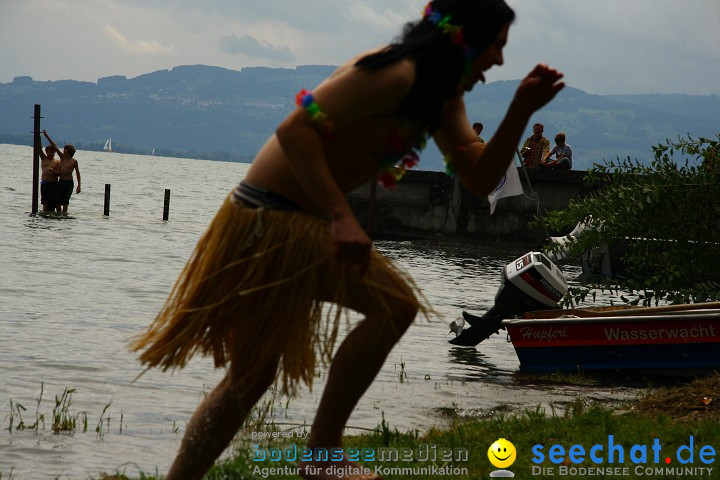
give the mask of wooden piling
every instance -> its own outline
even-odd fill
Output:
[[[34,108],[33,156],[33,173],[32,177],[33,179],[31,208],[31,212],[34,216],[38,211],[39,176],[40,166],[40,154],[42,147],[40,133],[41,105],[35,103]]]
[[[104,206],[104,216],[109,216],[110,204],[110,197],[111,185],[109,184],[105,184]]]
[[[167,221],[169,217],[169,211],[170,193],[170,189],[165,189],[164,201],[163,216],[163,221]]]

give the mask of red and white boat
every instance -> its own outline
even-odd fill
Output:
[[[449,343],[459,346],[473,347],[503,329],[507,329],[511,341],[523,368],[545,371],[612,370],[625,369],[662,369],[713,368],[720,367],[720,302],[646,307],[613,306],[570,310],[554,308],[568,289],[564,275],[548,257],[540,252],[530,252],[506,265],[502,270],[501,285],[495,297],[495,305],[481,317],[464,311],[462,318],[451,323],[450,328],[457,334]],[[464,328],[464,323],[470,323],[470,328]]]
[[[562,310],[545,310],[525,313],[522,318],[502,320],[502,326],[506,328],[519,360],[523,368],[546,371],[558,371],[640,369],[662,369],[713,368],[720,367],[720,302],[638,308],[614,307]]]

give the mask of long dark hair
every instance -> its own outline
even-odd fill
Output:
[[[355,65],[368,70],[376,70],[406,58],[414,58],[416,65],[416,80],[413,87],[400,106],[398,114],[412,122],[427,127],[430,133],[439,125],[441,109],[446,100],[456,94],[458,87],[465,72],[466,59],[462,47],[452,42],[451,37],[427,17],[417,21],[406,24],[401,35],[383,50],[361,58]],[[490,46],[502,29],[514,20],[516,13],[502,0],[434,0],[430,5],[443,16],[451,14],[450,24],[461,26],[465,44],[478,54]]]

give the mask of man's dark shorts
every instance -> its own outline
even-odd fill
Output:
[[[46,182],[42,181],[41,184],[41,204],[46,206],[46,209],[50,210],[54,210],[58,204],[58,190],[59,182]]]
[[[58,189],[57,204],[62,205],[69,205],[70,198],[73,192],[74,188],[74,180],[60,180],[58,184]]]

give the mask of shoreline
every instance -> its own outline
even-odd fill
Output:
[[[447,427],[431,429],[421,434],[416,431],[400,432],[383,418],[373,433],[343,436],[344,450],[357,456],[357,467],[386,473],[388,479],[486,478],[497,466],[490,464],[487,449],[495,439],[508,439],[517,452],[517,458],[504,468],[514,471],[518,478],[552,478],[560,475],[585,479],[592,468],[593,475],[619,475],[625,478],[676,478],[677,469],[691,469],[695,478],[711,478],[715,466],[708,462],[709,447],[720,445],[720,431],[714,426],[720,418],[720,402],[702,401],[708,395],[720,398],[720,373],[688,383],[659,389],[654,392],[609,407],[580,397],[561,413],[529,409],[515,413],[502,412],[488,418],[454,416]],[[216,463],[207,478],[271,478],[297,480],[297,454],[308,454],[301,441],[306,431],[300,435],[278,434],[282,441],[249,442],[251,428],[273,430],[273,425],[247,426],[233,448],[236,453]],[[129,480],[133,478],[119,473],[101,475],[97,480]],[[623,451],[623,460],[608,461],[612,445],[615,453]],[[674,458],[687,459],[690,454],[695,463],[680,464]],[[155,480],[163,477],[141,474],[140,480]],[[602,445],[593,452],[601,458],[587,454],[592,445]],[[634,451],[650,452],[640,458]],[[276,452],[278,456],[268,457],[267,452]]]

